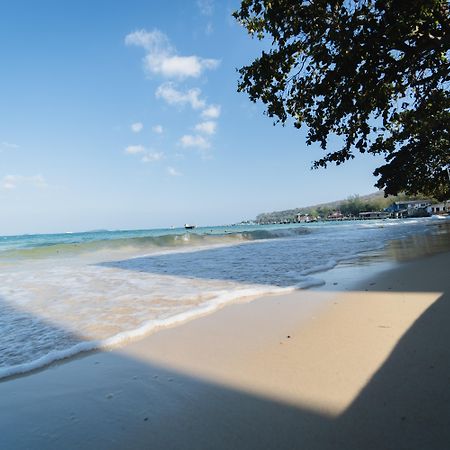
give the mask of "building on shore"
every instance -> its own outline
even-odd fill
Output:
[[[296,222],[301,223],[307,223],[311,222],[316,221],[316,219],[308,214],[299,213],[297,214],[296,215]]]
[[[446,200],[446,201],[440,203],[428,205],[427,209],[428,214],[439,215],[449,214],[450,212],[450,200]]]
[[[428,200],[411,200],[407,201],[403,201],[393,203],[384,211],[390,213],[393,218],[417,217],[421,217],[429,215],[427,209],[432,203]]]
[[[390,212],[380,211],[371,211],[369,212],[360,212],[359,214],[359,218],[363,220],[374,219],[385,219],[391,217],[391,213]]]
[[[341,220],[345,220],[345,216],[340,212],[342,211],[336,210],[338,211],[334,211],[327,216],[327,220],[336,221],[336,220],[340,221]]]

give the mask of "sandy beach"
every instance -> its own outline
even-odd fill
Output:
[[[426,251],[404,261],[394,261],[392,247],[380,255],[341,265],[323,274],[326,282],[323,287],[231,305],[211,314],[172,328],[161,330],[144,339],[112,351],[96,352],[57,364],[37,372],[0,382],[0,449],[9,449],[410,449],[448,449],[450,440],[450,299],[450,252]]]
[[[3,66],[0,105],[0,450],[450,450],[450,0],[420,1],[181,0],[77,1],[0,0],[0,60]]]

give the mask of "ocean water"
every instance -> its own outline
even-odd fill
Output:
[[[47,365],[53,361],[98,348],[108,348],[145,335],[152,331],[214,310],[227,303],[269,293],[278,293],[323,284],[319,272],[331,269],[340,261],[383,247],[391,240],[441,233],[440,220],[427,219],[301,224],[297,225],[206,227],[187,232],[183,229],[116,231],[101,230],[92,232],[0,237],[0,379]]]

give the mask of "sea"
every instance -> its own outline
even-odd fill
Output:
[[[41,368],[53,362],[92,350],[113,348],[157,330],[215,310],[229,303],[265,295],[309,288],[323,284],[321,273],[331,269],[341,261],[357,259],[369,252],[383,248],[393,241],[442,234],[442,220],[424,218],[337,222],[323,222],[289,225],[248,225],[201,227],[195,229],[103,230],[75,233],[0,236],[0,379]]]

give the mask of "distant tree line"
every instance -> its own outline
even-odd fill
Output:
[[[256,218],[256,223],[288,223],[295,222],[297,214],[307,214],[314,218],[325,219],[334,212],[339,211],[345,216],[358,216],[360,212],[375,211],[382,211],[394,202],[410,200],[418,198],[401,194],[397,196],[385,198],[380,194],[365,196],[353,195],[344,200],[326,204],[273,212],[259,214]]]

